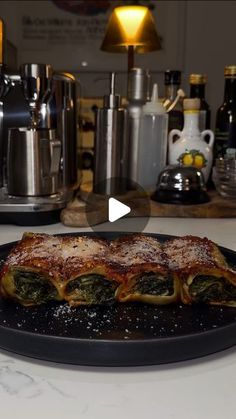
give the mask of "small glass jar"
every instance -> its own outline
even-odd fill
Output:
[[[232,157],[223,157],[216,159],[215,164],[213,168],[212,178],[217,191],[220,195],[226,198],[236,199],[236,158]]]

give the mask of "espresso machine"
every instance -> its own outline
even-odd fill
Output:
[[[76,104],[77,100],[76,81],[73,75],[68,73],[55,73],[49,64],[21,64],[18,74],[7,74],[1,67],[0,76],[0,145],[0,223],[13,223],[21,225],[38,225],[47,224],[59,221],[60,213],[72,196],[79,183],[79,175],[77,161],[77,119]]]

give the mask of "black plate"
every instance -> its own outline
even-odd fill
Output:
[[[142,304],[118,304],[110,307],[70,308],[67,304],[51,303],[32,308],[25,308],[12,302],[0,300],[0,347],[19,354],[50,361],[83,365],[106,366],[126,366],[158,364],[185,360],[199,357],[228,348],[236,344],[236,309],[224,307],[172,305],[164,306],[154,306]],[[236,253],[222,247],[221,250],[231,264],[236,266]],[[0,257],[3,261],[9,251],[15,243],[0,246]],[[122,233],[102,233],[105,238],[111,239]],[[171,236],[157,235],[153,235],[163,241]],[[94,233],[83,233],[87,235],[94,235]]]

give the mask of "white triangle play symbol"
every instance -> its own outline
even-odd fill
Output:
[[[131,212],[131,211],[130,207],[122,203],[116,199],[114,198],[109,198],[108,207],[108,218],[110,222],[113,222],[123,217],[127,214]]]

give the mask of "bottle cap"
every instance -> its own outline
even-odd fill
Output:
[[[225,66],[224,72],[224,76],[227,77],[235,77],[236,75],[236,65],[228,65],[230,66]]]
[[[200,110],[200,99],[198,98],[187,98],[183,100],[183,109],[189,111]]]
[[[196,85],[197,84],[206,84],[207,80],[207,78],[205,74],[197,74],[193,73],[195,74],[190,74],[189,79],[189,83],[192,84]]]
[[[155,82],[153,85],[151,101],[146,103],[143,107],[142,109],[144,114],[165,114],[166,112],[166,110],[162,104],[159,100],[158,95],[158,86]]]
[[[169,85],[173,84],[176,85],[180,85],[181,83],[181,72],[177,70],[166,70],[165,72],[165,76],[164,81],[165,79],[165,85]]]

